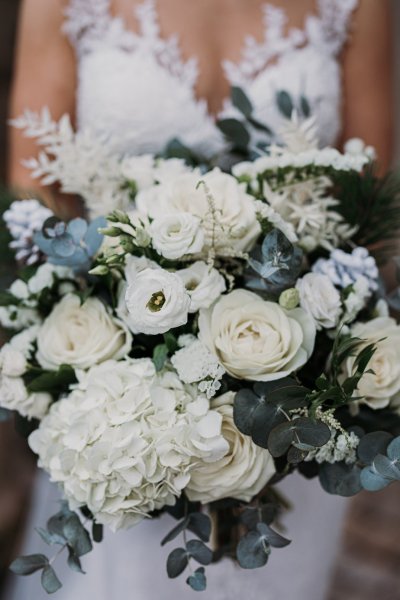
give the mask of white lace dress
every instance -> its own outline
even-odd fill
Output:
[[[224,142],[204,100],[195,98],[195,88],[198,72],[197,60],[182,61],[178,38],[161,39],[155,0],[145,0],[136,11],[140,26],[139,34],[129,31],[122,19],[110,16],[109,0],[70,0],[64,31],[76,48],[79,74],[77,94],[78,124],[112,136],[117,152],[128,153],[159,152],[172,137],[178,137],[187,145],[207,155],[212,155],[223,147]],[[348,28],[357,0],[317,0],[318,13],[305,17],[303,30],[291,28],[286,34],[286,16],[281,9],[266,4],[263,9],[265,36],[261,44],[251,37],[246,37],[240,64],[224,61],[224,70],[229,83],[241,86],[252,100],[258,117],[277,130],[280,117],[275,105],[276,91],[286,90],[295,98],[303,94],[308,98],[315,114],[322,144],[334,144],[341,129],[341,75],[338,57],[347,36]],[[336,551],[346,500],[323,493],[317,481],[310,482],[295,474],[280,486],[296,507],[285,518],[287,534],[294,541],[288,548],[273,551],[267,567],[254,571],[239,570],[229,559],[208,568],[208,589],[201,597],[205,600],[240,600],[246,597],[267,600],[323,600]],[[165,516],[158,520],[143,522],[129,531],[106,535],[106,540],[82,561],[87,574],[83,576],[68,570],[61,556],[54,565],[65,587],[55,596],[59,600],[172,600],[195,597],[182,576],[176,580],[168,580],[165,568],[169,547],[161,548],[159,542],[172,525],[171,518]],[[41,473],[38,480],[23,553],[48,552],[33,528],[44,524],[48,516],[57,510],[57,491]],[[5,600],[43,600],[48,597],[41,589],[38,575],[28,578],[11,579]],[[223,114],[228,115],[234,110],[226,99]]]

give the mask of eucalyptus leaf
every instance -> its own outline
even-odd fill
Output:
[[[250,117],[253,111],[253,107],[251,102],[248,97],[242,89],[242,88],[235,86],[231,87],[231,100],[233,105],[246,117]]]
[[[361,484],[364,489],[371,492],[375,491],[379,491],[387,487],[390,483],[390,481],[384,477],[378,474],[373,467],[366,467],[361,471],[360,478]]]
[[[267,563],[270,552],[270,548],[261,534],[257,531],[251,531],[241,538],[238,544],[236,554],[239,563],[242,568],[249,569],[253,569],[261,567]]]
[[[189,515],[189,522],[187,527],[190,531],[196,535],[204,542],[208,542],[210,538],[212,525],[209,516],[203,513],[198,512],[194,512]]]
[[[370,465],[378,454],[385,454],[389,444],[393,438],[393,436],[387,432],[383,431],[374,431],[376,432],[369,433],[363,436],[360,440],[357,450],[358,456],[363,463]]]
[[[63,533],[69,544],[73,550],[76,556],[80,557],[88,553],[92,550],[92,543],[88,533],[80,521],[79,517],[74,513],[71,514],[63,526]]]
[[[393,461],[386,456],[379,454],[373,459],[373,466],[376,471],[380,476],[390,480],[400,480],[400,471],[399,466],[396,459]]]
[[[168,348],[166,344],[159,344],[154,348],[153,355],[152,359],[156,369],[156,371],[161,371],[163,368],[168,357]]]
[[[177,548],[169,554],[167,561],[167,573],[169,578],[175,578],[179,576],[186,568],[188,564],[189,560],[189,556],[187,551],[183,548]]]
[[[207,582],[204,567],[200,567],[186,580],[187,584],[195,591],[204,591],[207,586]]]
[[[85,571],[83,571],[79,557],[75,554],[71,548],[69,546],[68,551],[69,553],[67,561],[68,566],[74,571],[85,575]]]
[[[44,589],[48,594],[52,594],[58,591],[62,586],[62,585],[55,572],[53,568],[49,565],[43,569],[41,577],[41,583]]]
[[[41,570],[46,567],[49,563],[48,559],[45,555],[41,554],[33,554],[31,555],[23,556],[19,557],[12,562],[10,566],[10,570],[14,573],[18,575],[29,575]]]
[[[10,420],[12,416],[12,411],[9,410],[2,407],[0,407],[0,422],[5,422]]]
[[[400,461],[400,436],[398,436],[390,442],[387,448],[387,456],[392,460],[396,460]]]
[[[304,117],[309,118],[311,114],[311,108],[308,99],[303,95],[301,95],[300,100],[300,107]]]
[[[320,421],[315,421],[309,418],[301,417],[293,421],[299,442],[313,447],[321,447],[329,441],[331,437],[331,432],[328,426]]]
[[[103,540],[103,525],[99,523],[93,522],[92,527],[92,537],[94,542],[99,543]]]
[[[247,130],[245,126],[240,121],[230,118],[218,120],[217,125],[218,127],[227,138],[233,143],[234,147],[242,150],[246,149],[250,141],[250,135]]]
[[[188,516],[177,524],[162,540],[161,542],[161,546],[163,546],[174,539],[181,533],[186,529],[189,523],[189,516]]]
[[[295,433],[296,429],[291,421],[286,421],[276,427],[269,433],[268,440],[268,448],[273,457],[278,457],[282,456],[287,452],[295,438]]]
[[[192,557],[198,562],[203,565],[207,565],[211,563],[213,554],[211,550],[202,541],[198,540],[189,540],[186,545],[187,553]]]
[[[276,102],[278,107],[280,111],[286,118],[290,119],[294,108],[293,102],[291,97],[287,91],[281,90],[276,93]]]
[[[332,463],[334,464],[325,463],[320,466],[319,477],[322,487],[329,493],[346,497],[352,496],[360,492],[362,489],[360,478],[360,468],[355,465],[348,465],[343,462]]]
[[[270,545],[274,547],[279,548],[285,547],[291,543],[291,541],[285,538],[272,529],[265,523],[258,523],[257,528],[258,532],[267,540]]]

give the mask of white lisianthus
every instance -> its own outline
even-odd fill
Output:
[[[392,317],[378,317],[366,323],[355,323],[351,329],[352,336],[363,340],[359,350],[372,343],[376,346],[376,350],[368,365],[368,372],[364,373],[358,385],[355,395],[363,398],[360,402],[366,404],[374,409],[384,408],[391,403],[397,404],[400,400],[400,327]],[[353,373],[355,357],[351,356],[345,361],[343,376],[349,377]]]
[[[196,254],[202,251],[204,244],[204,233],[201,227],[201,222],[199,218],[189,213],[184,212],[180,213],[174,213],[167,215],[162,215],[154,219],[150,226],[149,231],[154,249],[162,256],[170,260],[177,260],[188,254]]]
[[[15,348],[9,343],[7,343],[1,348],[0,353],[0,373],[3,375],[13,377],[18,377],[24,374],[26,370],[27,366],[27,362],[24,353],[19,350]]]
[[[257,218],[253,197],[247,193],[245,184],[241,184],[232,176],[221,172],[219,169],[214,169],[203,176],[195,172],[184,174],[166,183],[155,186],[138,194],[136,200],[136,204],[139,214],[148,216],[152,218],[173,213],[190,213],[200,219],[205,233],[205,243],[207,248],[213,248],[220,254],[229,254],[233,252],[246,252],[251,250],[261,231]]]
[[[234,424],[233,413],[233,402],[235,394],[231,391],[213,400],[211,407],[222,416],[222,435],[229,444],[229,452],[218,461],[213,463],[199,462],[191,475],[191,479],[185,491],[190,501],[206,503],[230,497],[246,502],[250,502],[252,498],[262,490],[275,473],[274,461],[269,451],[256,445],[249,436],[243,435]]]
[[[260,381],[270,381],[282,378],[292,373],[304,365],[311,356],[314,346],[316,331],[314,321],[301,307],[289,311],[284,309],[276,303],[264,300],[255,294],[241,289],[238,289],[220,298],[210,309],[200,311],[199,324],[199,339],[217,356],[225,370],[235,378]]]
[[[211,267],[203,261],[197,261],[188,268],[177,271],[177,275],[181,278],[190,296],[190,305],[189,312],[196,312],[202,308],[207,308],[215,301],[226,291],[226,285],[224,279],[217,269]]]
[[[11,411],[16,411],[23,416],[29,419],[40,419],[44,417],[52,401],[50,394],[43,392],[29,393],[22,378],[18,377],[12,377],[0,374],[0,406]]]
[[[53,405],[49,414],[29,439],[30,446],[39,456],[39,465],[49,472],[52,480],[60,484],[72,507],[87,506],[99,523],[108,524],[114,530],[132,526],[151,512],[173,504],[189,481],[191,472],[199,461],[212,462],[219,460],[228,450],[228,445],[221,434],[222,416],[216,411],[210,410],[209,403],[204,397],[199,397],[193,386],[184,386],[174,372],[166,371],[157,374],[151,359],[109,361],[80,374],[79,384],[68,396]]]
[[[29,280],[27,285],[30,294],[39,294],[43,289],[51,287],[57,279],[68,279],[75,280],[75,277],[71,268],[62,266],[53,265],[50,263],[46,262],[38,268],[36,272]]]
[[[181,326],[187,322],[190,303],[190,297],[181,278],[177,274],[161,269],[146,268],[138,273],[127,286],[125,294],[125,301],[127,313],[125,321],[134,333],[144,333],[150,335],[154,335],[166,332],[173,328]]]
[[[315,273],[308,273],[297,281],[296,287],[300,296],[300,305],[313,319],[316,325],[317,330],[334,328],[338,323],[342,310],[340,294],[327,276]]]
[[[73,294],[68,294],[56,305],[39,330],[37,340],[38,350],[36,356],[39,363],[43,368],[56,370],[61,364],[67,364],[78,369],[85,369],[111,358],[120,359],[127,355],[130,350],[132,338],[125,324],[111,315],[103,303],[98,298],[89,298],[82,304],[80,298]]]

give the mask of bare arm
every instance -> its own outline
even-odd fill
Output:
[[[360,0],[360,5],[355,14],[351,39],[344,55],[344,125],[343,140],[358,136],[375,147],[378,154],[381,171],[385,171],[390,166],[393,148],[393,79],[391,13],[390,0]]]
[[[63,19],[64,0],[23,0],[21,8],[17,40],[14,77],[11,99],[10,113],[11,117],[19,116],[25,109],[38,110],[48,105],[53,118],[58,119],[62,114],[67,113],[74,117],[75,99],[75,59],[73,50],[61,30]],[[38,150],[34,140],[26,139],[19,130],[9,128],[9,155],[8,172],[9,184],[18,189],[33,190],[40,187],[40,183],[32,179],[28,170],[21,165],[21,160],[35,156]]]

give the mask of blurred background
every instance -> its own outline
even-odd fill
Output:
[[[331,583],[331,589],[328,600],[400,600],[400,485],[394,485],[377,494],[361,494],[349,502],[349,510]],[[33,463],[20,439],[9,424],[0,422],[0,593],[10,555],[14,554],[29,506],[29,493],[33,472]],[[5,181],[7,141],[7,107],[13,67],[13,52],[19,0],[0,0],[0,184]],[[395,88],[394,101],[397,115],[395,156],[393,166],[400,165],[400,0],[392,0],[394,14],[393,27],[395,62]],[[10,275],[6,266],[7,241],[5,237],[4,227],[0,225],[3,230],[0,240],[0,288],[6,287]]]

